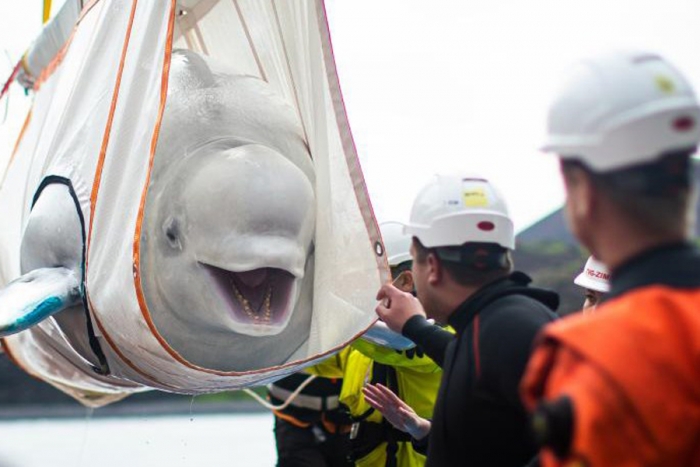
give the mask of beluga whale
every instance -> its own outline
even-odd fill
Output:
[[[38,42],[30,58],[54,57],[41,63],[28,59],[33,77],[33,108],[0,181],[0,340],[8,357],[25,371],[93,407],[104,405],[135,392],[152,389],[188,394],[202,394],[262,385],[325,359],[368,329],[374,320],[375,292],[389,275],[383,247],[343,105],[322,1],[242,3],[220,2],[130,2],[111,0],[87,4],[60,52],[53,55]],[[62,31],[48,27],[48,37]]]
[[[147,304],[157,330],[174,349],[189,361],[204,366],[230,370],[249,370],[257,365],[280,364],[308,337],[314,272],[313,243],[315,224],[314,164],[304,141],[302,129],[295,111],[260,79],[217,69],[192,51],[175,51],[171,66],[171,85],[146,206],[142,239],[143,270],[152,272],[141,275]],[[192,335],[207,336],[199,346],[191,345]]]
[[[147,310],[155,329],[166,343],[186,360],[200,366],[226,371],[244,371],[284,363],[308,336],[312,305],[315,215],[314,168],[296,112],[262,80],[221,67],[190,50],[174,50],[171,61],[169,90],[145,207],[141,237],[141,279]],[[82,286],[83,249],[82,224],[69,186],[59,181],[45,184],[37,192],[24,234],[20,256],[23,275],[0,290],[0,337],[27,329],[52,315],[71,344],[90,362],[99,360],[85,333],[87,327]]]

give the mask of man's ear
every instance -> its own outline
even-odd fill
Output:
[[[442,278],[443,273],[443,269],[440,261],[434,253],[429,253],[427,257],[427,266],[428,270],[427,281],[432,285],[439,283]]]
[[[394,285],[402,291],[410,293],[414,290],[414,281],[412,273],[410,270],[406,270],[399,274],[399,275],[393,282]]]
[[[588,173],[580,167],[574,167],[563,171],[564,180],[566,188],[569,207],[569,211],[568,215],[572,216],[579,221],[590,221],[595,212],[598,198],[593,181]]]

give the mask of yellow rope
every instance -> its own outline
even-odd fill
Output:
[[[50,17],[52,0],[44,0],[43,7],[43,24],[46,24]]]

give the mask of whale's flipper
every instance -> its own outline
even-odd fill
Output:
[[[39,323],[53,314],[80,303],[82,298],[80,280],[76,273],[68,268],[58,267],[54,268],[43,268],[32,271],[9,283],[4,289],[0,290],[0,337],[5,337],[25,330]]]

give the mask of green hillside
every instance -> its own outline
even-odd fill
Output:
[[[543,241],[534,243],[518,243],[513,256],[516,268],[526,273],[532,277],[536,285],[556,291],[560,294],[561,301],[558,314],[564,315],[580,310],[583,302],[583,289],[573,284],[573,279],[582,269],[588,255],[580,246],[570,244],[564,241]]]

